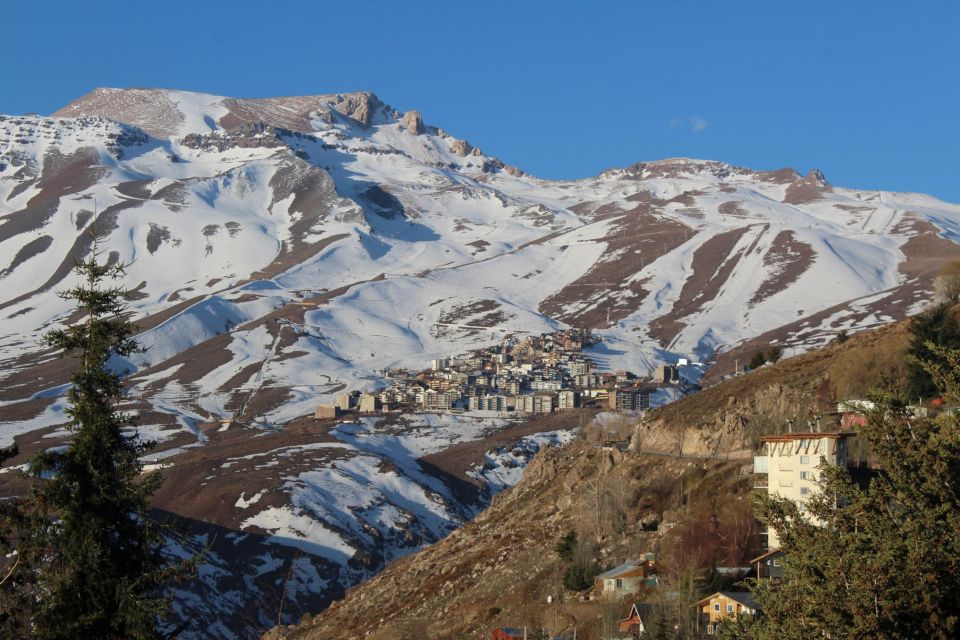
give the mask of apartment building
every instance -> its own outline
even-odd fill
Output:
[[[798,504],[802,513],[805,504],[818,489],[816,482],[819,476],[820,467],[828,465],[847,466],[849,462],[847,439],[856,435],[854,432],[802,433],[762,436],[764,455],[754,457],[754,472],[767,475],[767,493],[790,499]],[[771,528],[768,533],[768,549],[779,548],[779,539],[776,531]]]

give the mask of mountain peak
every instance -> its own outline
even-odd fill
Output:
[[[393,110],[370,91],[263,98],[234,98],[198,92],[153,88],[135,88],[123,89],[102,87],[93,90],[55,112],[54,117],[73,117],[95,115],[135,125],[158,138],[180,137],[194,133],[205,133],[219,129],[229,130],[241,125],[258,122],[299,131],[314,131],[313,120],[318,117],[329,121],[331,110],[350,118],[363,126],[392,119]]]

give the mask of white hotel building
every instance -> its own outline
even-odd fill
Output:
[[[848,466],[847,438],[855,436],[854,432],[837,432],[833,433],[802,433],[762,436],[764,455],[754,457],[754,473],[767,475],[767,493],[795,501],[803,512],[805,504],[818,488],[816,482],[819,476],[819,467],[826,465]],[[780,542],[776,531],[771,528],[768,533],[768,548],[774,549],[779,547]]]

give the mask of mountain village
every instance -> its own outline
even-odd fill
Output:
[[[677,386],[682,384],[677,364],[661,364],[652,377],[642,379],[630,371],[598,372],[584,348],[598,343],[600,339],[585,329],[569,329],[536,336],[510,337],[497,345],[473,351],[466,355],[432,360],[428,369],[419,372],[399,369],[385,371],[384,376],[391,384],[380,392],[339,393],[334,403],[322,404],[315,410],[314,418],[335,418],[348,411],[364,414],[384,412],[425,411],[494,412],[514,415],[545,414],[584,407],[605,408],[612,411],[642,411],[650,407],[650,394],[663,386]],[[687,390],[695,388],[687,382]]]

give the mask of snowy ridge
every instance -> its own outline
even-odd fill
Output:
[[[831,339],[837,331],[863,329],[903,317],[928,303],[933,274],[960,255],[960,207],[925,195],[846,189],[832,185],[818,172],[758,171],[718,162],[678,158],[642,163],[571,182],[533,178],[422,120],[418,112],[399,113],[369,92],[249,100],[167,90],[97,89],[49,117],[0,115],[0,444],[16,440],[25,452],[62,443],[68,362],[51,361],[39,345],[42,333],[71,319],[72,309],[55,293],[76,283],[71,266],[92,249],[91,231],[108,259],[129,263],[130,307],[147,351],[115,365],[131,374],[128,409],[139,413],[141,433],[160,442],[150,463],[171,466],[169,495],[190,494],[209,508],[189,512],[257,546],[263,581],[291,571],[291,593],[331,596],[399,555],[438,538],[474,511],[415,461],[503,424],[479,426],[461,418],[407,420],[396,430],[366,419],[314,434],[300,420],[342,391],[379,389],[387,368],[423,369],[432,360],[498,342],[506,335],[538,334],[569,326],[589,327],[603,339],[588,352],[601,369],[645,372],[683,357],[702,362],[753,339],[799,352]],[[487,459],[490,486],[506,484],[532,450],[560,435],[535,439]],[[243,588],[236,586],[216,607],[243,609]],[[308,555],[281,561],[277,547]],[[223,549],[221,569],[231,562],[232,547]]]

